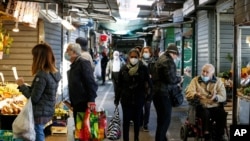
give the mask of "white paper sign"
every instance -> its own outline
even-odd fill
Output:
[[[12,70],[15,78],[17,81],[18,77],[16,67],[12,67]]]
[[[4,78],[3,74],[4,73],[0,72],[0,75],[3,85],[5,80],[4,79]]]

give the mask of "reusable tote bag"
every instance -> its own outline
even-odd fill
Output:
[[[117,106],[116,107],[114,113],[114,115],[112,119],[111,118],[110,122],[108,126],[107,133],[107,138],[110,140],[116,140],[120,139],[121,135],[121,121],[119,115],[119,110]]]
[[[13,133],[13,137],[15,138],[19,138],[30,141],[35,141],[36,135],[34,127],[34,123],[33,110],[32,105],[31,98],[29,98],[26,104],[23,108],[19,114],[13,122],[12,125]]]

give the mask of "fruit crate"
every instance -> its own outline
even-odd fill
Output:
[[[67,134],[67,127],[57,126],[51,126],[51,132],[52,136],[54,134]]]
[[[13,134],[11,130],[0,130],[0,141],[12,141],[13,139]]]

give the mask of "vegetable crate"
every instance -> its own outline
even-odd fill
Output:
[[[12,141],[13,139],[13,134],[11,130],[0,130],[0,141]]]
[[[13,138],[13,134],[12,130],[0,130],[0,141],[25,141],[23,139],[15,138]]]

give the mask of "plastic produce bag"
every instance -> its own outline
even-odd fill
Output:
[[[98,123],[99,121],[98,126],[99,130],[98,131],[98,141],[102,141],[106,136],[107,128],[107,118],[106,113],[103,109],[102,111],[98,112]]]
[[[110,140],[116,140],[120,139],[121,135],[121,121],[119,115],[119,110],[117,106],[115,109],[113,118],[110,121],[110,122],[108,126],[107,133],[107,138]]]
[[[19,114],[13,122],[12,126],[13,132],[13,138],[19,138],[30,141],[35,141],[36,137],[36,135],[34,127],[34,121],[33,110],[32,105],[31,98],[29,98],[26,104],[23,108]]]

